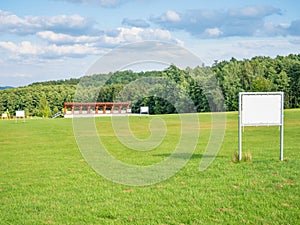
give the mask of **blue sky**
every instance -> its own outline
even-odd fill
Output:
[[[150,1],[142,0],[28,0],[24,1],[14,0],[0,1],[0,86],[22,86],[33,82],[82,76],[95,61],[108,52],[120,46],[132,43],[151,40],[172,43],[188,50],[200,58],[206,65],[210,65],[216,60],[229,60],[232,56],[238,59],[249,58],[258,55],[275,57],[277,55],[300,54],[300,18],[299,13],[300,5],[299,1],[259,0],[243,1],[231,0],[225,1],[207,0],[154,0]]]

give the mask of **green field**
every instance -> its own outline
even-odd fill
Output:
[[[94,171],[84,160],[78,148],[74,137],[71,119],[29,119],[25,122],[12,120],[0,121],[0,224],[300,224],[300,110],[285,110],[285,123],[284,162],[279,161],[279,127],[246,127],[243,136],[243,151],[252,153],[253,162],[231,163],[233,155],[238,150],[237,121],[237,113],[227,113],[226,133],[222,147],[212,164],[203,172],[199,172],[199,164],[209,138],[211,114],[199,114],[201,127],[199,141],[194,154],[185,167],[169,179],[151,186],[135,187],[117,184],[105,179]],[[128,163],[139,165],[148,165],[159,162],[171,153],[179,136],[180,122],[177,115],[158,116],[164,120],[168,128],[167,135],[163,143],[154,150],[145,152],[136,152],[122,146],[114,136],[110,118],[97,118],[96,122],[98,131],[102,141],[116,158]],[[141,138],[149,136],[148,123],[154,116],[147,117],[130,117],[130,124],[134,134]]]

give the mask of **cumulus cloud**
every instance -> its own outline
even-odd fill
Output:
[[[129,1],[130,0],[55,0],[58,1],[62,1],[74,3],[88,5],[96,5],[102,7],[116,7]]]
[[[107,48],[115,47],[119,45],[147,40],[153,40],[166,41],[183,44],[176,39],[172,38],[170,31],[162,29],[152,29],[148,28],[149,24],[145,21],[137,19],[133,20],[127,19],[123,22],[134,27],[126,27],[115,28],[105,31],[101,31],[95,28],[96,23],[78,15],[60,15],[45,17],[47,16],[28,16],[20,17],[12,13],[5,11],[0,11],[0,34],[8,34],[26,37],[29,41],[23,39],[22,41],[0,41],[0,50],[4,58],[24,61],[30,58],[35,59],[57,59],[67,57],[84,57],[90,55],[101,54],[107,50]]]
[[[155,29],[135,27],[126,28],[124,27],[120,27],[118,28],[109,30],[100,34],[97,36],[90,36],[86,35],[74,36],[66,34],[60,33],[56,33],[52,31],[42,31],[37,33],[37,36],[42,39],[48,41],[46,42],[53,43],[59,45],[86,44],[97,46],[98,48],[105,47],[103,48],[112,47],[116,47],[117,45],[150,40],[166,41],[182,45],[183,43],[176,39],[172,37],[171,32],[167,30],[159,29]]]
[[[300,35],[300,21],[293,21],[290,26],[283,24],[273,24],[265,22],[265,18],[272,15],[281,15],[282,13],[280,9],[271,6],[257,5],[253,6],[249,6],[238,8],[232,8],[225,10],[211,10],[197,9],[189,10],[183,13],[168,11],[162,15],[150,18],[151,21],[159,25],[161,28],[171,30],[183,30],[197,37],[208,38],[236,36],[258,36],[291,35]]]
[[[114,30],[111,30],[98,36],[90,36],[84,35],[76,36],[60,33],[56,33],[52,31],[41,31],[36,34],[36,36],[47,42],[40,42],[36,43],[31,41],[21,41],[20,43],[16,43],[9,41],[0,41],[0,50],[7,58],[14,59],[25,60],[29,57],[37,57],[41,59],[51,58],[55,59],[67,57],[84,57],[88,55],[92,55],[101,54],[107,50],[107,48],[115,47],[119,45],[150,40],[165,41],[180,45],[184,44],[176,39],[174,39],[169,31],[160,29],[140,28],[135,27],[127,28],[121,27]]]
[[[150,40],[164,41],[171,42],[177,44],[182,44],[181,42],[176,39],[173,38],[170,32],[171,31],[160,29],[156,29],[133,27],[129,28],[119,27],[121,28],[117,28],[115,32],[117,35],[113,36],[105,35],[102,37],[102,41],[100,44],[103,46],[111,47],[116,46],[122,44],[126,44],[130,43],[143,41]]]
[[[86,36],[88,35],[74,36],[70,35],[61,33],[56,33],[52,31],[42,31],[37,33],[37,36],[47,41],[59,44],[74,43],[91,43],[99,41],[101,38],[98,36]]]
[[[218,28],[209,28],[204,31],[204,32],[207,36],[208,37],[218,37],[222,35],[224,33]]]
[[[137,27],[146,28],[150,26],[149,23],[148,24],[145,20],[141,19],[134,19],[124,18],[122,22],[122,25],[127,25],[133,27]]]
[[[0,48],[8,50],[9,52],[21,54],[37,54],[39,52],[38,47],[31,44],[31,43],[27,41],[23,41],[18,45],[12,42],[0,42]]]
[[[175,22],[179,22],[181,19],[179,14],[171,10],[169,10],[169,12],[168,10],[162,18],[162,20],[166,21]]]
[[[22,18],[9,12],[0,10],[0,33],[8,33],[20,35],[27,35],[34,34],[39,31],[48,30],[57,32],[62,31],[66,33],[75,34],[81,34],[92,31],[94,25],[94,21],[88,20],[78,15],[59,15],[47,17],[45,16],[26,16]]]
[[[61,57],[70,56],[77,57],[84,56],[88,54],[96,54],[100,51],[90,45],[86,44],[64,45],[59,46],[55,44],[47,45],[38,44],[32,43],[28,41],[23,41],[17,44],[12,42],[0,42],[0,49],[4,49],[12,58],[24,57],[29,56],[34,56],[47,58],[54,57]]]

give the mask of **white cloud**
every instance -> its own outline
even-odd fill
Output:
[[[183,45],[183,41],[173,38],[171,32],[167,30],[160,29],[156,29],[132,27],[128,28],[124,27],[120,27],[112,30],[109,30],[98,36],[88,36],[84,35],[80,36],[74,36],[65,34],[50,32],[52,31],[45,31],[37,33],[37,36],[51,43],[54,43],[60,45],[89,44],[89,45],[99,49],[104,48],[108,48],[115,47],[119,45],[150,40],[155,40],[160,41],[171,42],[179,45]]]
[[[52,31],[42,31],[37,33],[37,36],[41,38],[50,42],[57,43],[88,43],[95,42],[100,40],[100,37],[83,35],[79,36],[74,36],[66,34],[60,33],[56,33]]]
[[[61,0],[59,1],[64,1],[74,3],[88,5],[97,5],[103,7],[116,7],[129,1],[130,0]]]
[[[89,36],[85,35],[77,36],[73,36],[68,34],[58,33],[51,31],[41,31],[36,34],[36,36],[47,42],[37,43],[26,41],[22,41],[18,43],[7,41],[0,42],[0,49],[8,58],[16,60],[28,60],[28,57],[43,59],[51,58],[55,59],[67,57],[84,57],[88,55],[92,55],[101,54],[109,48],[124,44],[139,42],[147,40],[153,40],[171,42],[179,45],[183,45],[183,42],[177,39],[174,39],[169,31],[160,29],[148,29],[134,27],[128,28],[120,27],[114,31],[110,31],[106,34],[102,34],[98,36]],[[114,36],[109,34],[114,33]]]
[[[174,39],[169,31],[160,29],[153,29],[147,28],[147,29],[135,27],[128,28],[120,27],[119,28],[109,31],[108,33],[101,36],[99,41],[94,44],[98,46],[99,47],[115,47],[121,44],[125,44],[144,41],[149,40],[154,40],[171,42],[175,43],[179,43],[180,42],[175,39]],[[112,33],[115,35],[110,35]]]
[[[204,33],[209,37],[218,37],[222,35],[224,33],[218,28],[209,28],[205,30]]]
[[[173,38],[171,32],[165,29],[154,29],[148,28],[148,22],[138,19],[124,21],[129,25],[138,25],[133,27],[125,27],[113,28],[107,31],[100,31],[95,28],[95,22],[78,15],[33,16],[25,16],[21,17],[9,12],[0,10],[0,34],[15,36],[19,37],[10,41],[0,41],[0,51],[3,58],[16,62],[31,62],[43,60],[55,60],[68,57],[85,57],[89,55],[103,54],[108,48],[115,47],[119,45],[150,40],[164,41],[174,43],[182,46],[183,42],[177,39]],[[177,21],[181,18],[178,14],[169,10],[165,17],[170,21]],[[101,4],[112,4],[112,1],[101,1]],[[21,37],[25,36],[27,40]]]
[[[0,18],[1,24],[0,24],[2,29],[7,27],[14,26],[23,25],[27,25],[25,20],[22,19],[17,16],[6,11],[4,11],[0,10]]]
[[[290,23],[275,23],[271,21],[266,22],[266,18],[273,15],[281,15],[283,10],[271,6],[261,5],[255,5],[251,6],[247,6],[239,8],[231,8],[223,10],[210,10],[198,9],[188,10],[182,13],[172,12],[174,11],[168,11],[159,16],[149,18],[151,21],[157,24],[163,29],[174,31],[175,30],[182,30],[198,38],[208,38],[241,36],[248,37],[255,36],[270,37],[290,35],[300,36],[300,20],[295,20]]]
[[[177,22],[181,20],[181,19],[179,14],[171,10],[169,10],[169,12],[168,10],[163,18],[165,21]]]
[[[71,16],[64,15],[60,15],[49,17],[27,17],[29,22],[32,22],[32,24],[39,24],[44,26],[45,27],[55,27],[60,26],[74,28],[84,28],[88,23],[88,21],[84,18],[80,16],[75,14],[76,15],[69,15]]]
[[[47,17],[45,16],[26,16],[23,18],[18,17],[18,16],[6,11],[0,11],[0,33],[9,33],[21,35],[35,34],[37,32],[47,30],[59,32],[57,31],[63,31],[66,33],[75,34],[79,34],[89,32],[93,30],[94,22],[86,19],[78,15],[59,15]]]
[[[82,44],[68,45],[58,46],[54,44],[49,46],[48,46],[44,49],[46,49],[46,55],[63,56],[84,56],[93,54],[97,54],[100,52],[92,46],[91,46],[87,44]]]
[[[0,42],[0,48],[6,49],[8,51],[12,53],[21,54],[25,54],[29,55],[30,54],[37,54],[40,52],[38,47],[27,41],[23,41],[19,44],[18,45],[12,42]]]
[[[17,44],[10,42],[0,42],[0,48],[7,50],[7,52],[6,53],[17,59],[24,57],[32,56],[49,58],[50,57],[57,57],[74,56],[72,57],[85,56],[91,54],[98,54],[99,50],[88,44],[63,45],[59,46],[55,44],[48,45],[34,44],[30,42],[26,41],[22,41],[21,43]]]
[[[117,32],[115,33],[119,34],[115,36],[111,36],[105,35],[102,40],[103,40],[103,44],[108,45],[108,46],[121,44],[128,43],[138,42],[148,40],[168,41],[169,42],[178,43],[180,42],[173,38],[170,32],[171,31],[159,29],[152,29],[148,28],[148,29],[134,27],[130,28],[119,27],[121,28],[117,28]]]

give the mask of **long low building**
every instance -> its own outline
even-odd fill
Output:
[[[67,118],[77,117],[100,116],[116,114],[121,115],[131,114],[130,102],[65,102],[64,105],[64,117]]]

